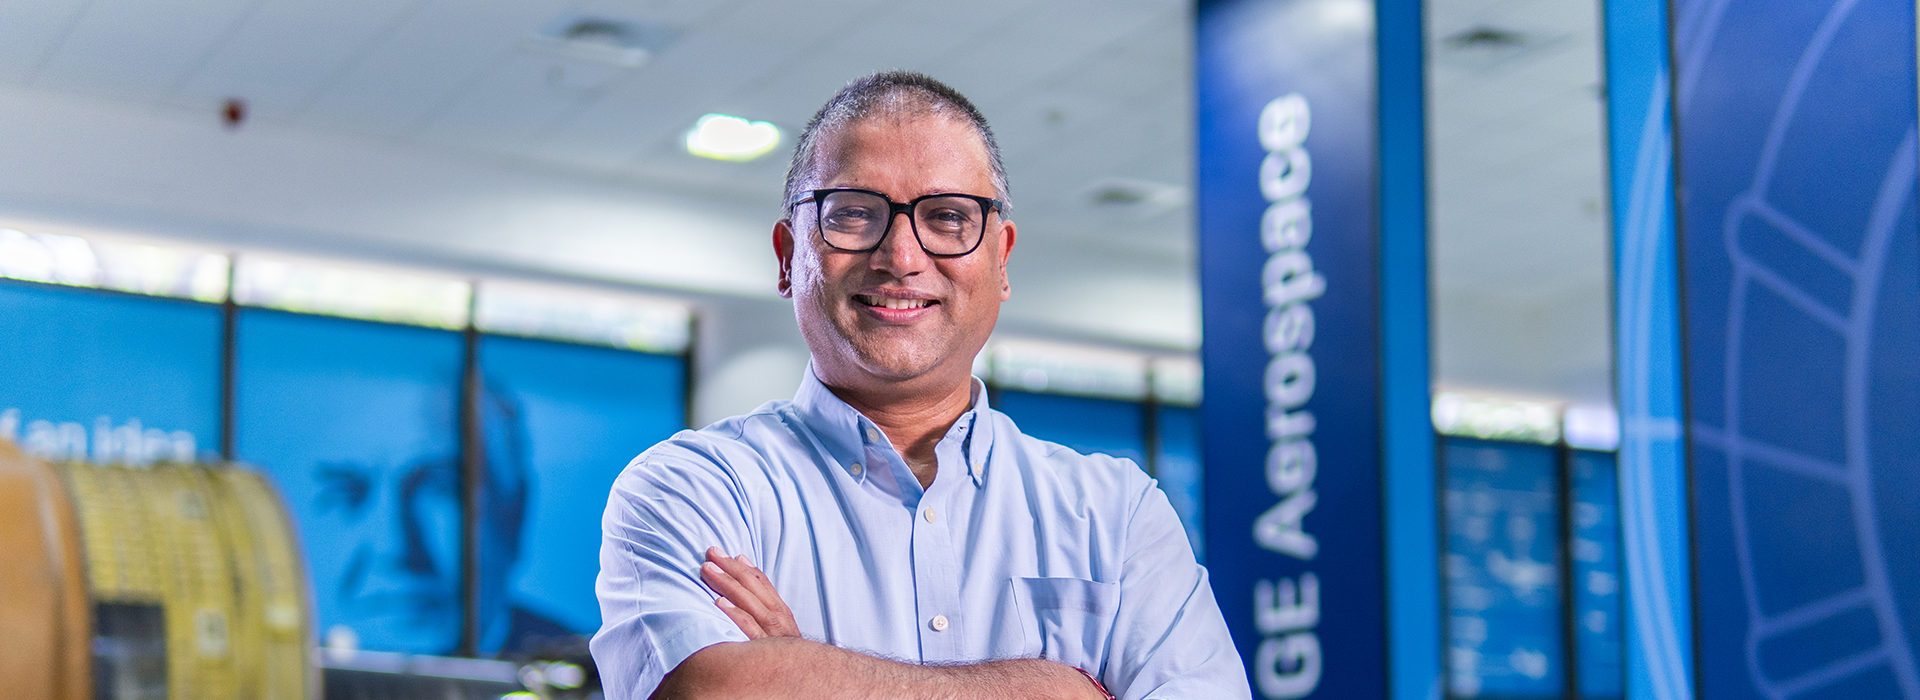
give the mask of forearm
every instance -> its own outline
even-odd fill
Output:
[[[1095,700],[1103,697],[1081,673],[1065,665],[1041,659],[1018,659],[959,666],[924,666],[886,660],[799,638],[771,637],[740,643],[718,643],[693,654],[666,677],[652,697],[658,700],[701,700],[707,698],[766,698],[876,700],[999,700],[1028,699]]]

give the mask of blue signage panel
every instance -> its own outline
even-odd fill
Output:
[[[210,304],[0,280],[0,439],[11,439],[29,452],[49,459],[140,464],[162,461],[191,461],[219,448],[222,308]]]
[[[1566,688],[1567,669],[1562,614],[1560,543],[1561,523],[1558,450],[1550,446],[1449,437],[1443,440],[1445,479],[1447,651],[1447,696],[1453,698],[1559,698]]]
[[[683,358],[532,339],[482,336],[478,358],[485,379],[479,407],[485,446],[486,482],[480,516],[480,651],[551,656],[584,655],[585,638],[600,628],[600,615],[594,588],[599,568],[600,519],[612,482],[636,455],[685,427],[685,367]]]
[[[1158,453],[1155,457],[1155,477],[1179,516],[1200,561],[1206,562],[1202,533],[1203,503],[1203,466],[1200,460],[1201,436],[1199,410],[1171,405],[1156,408],[1156,430]]]
[[[1610,700],[1624,697],[1625,669],[1619,511],[1617,463],[1614,453],[1570,449],[1567,477],[1571,511],[1569,541],[1575,663],[1579,697],[1583,700]]]
[[[270,472],[281,487],[307,554],[322,644],[380,651],[439,654],[455,652],[464,626],[458,400],[465,345],[460,333],[245,308],[238,317],[236,446],[239,458]]]
[[[1826,0],[1786,3],[1675,0],[1674,60],[1686,371],[1695,520],[1700,689],[1707,700],[1813,697],[1920,698],[1920,498],[1920,322],[1920,210],[1916,209],[1915,5],[1909,0]]]
[[[1199,236],[1203,308],[1205,384],[1206,548],[1215,591],[1257,694],[1267,698],[1378,698],[1387,692],[1381,467],[1378,237],[1376,230],[1376,88],[1373,3],[1354,0],[1219,0],[1198,3],[1196,54]]]
[[[1138,403],[1116,400],[1007,390],[999,392],[996,409],[1010,416],[1025,434],[1061,444],[1081,453],[1102,453],[1131,460],[1145,467],[1144,408]]]

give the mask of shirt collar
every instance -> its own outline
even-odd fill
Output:
[[[872,469],[881,465],[863,465],[859,474],[851,474],[852,464],[861,463],[867,443],[885,441],[877,426],[834,394],[819,379],[810,361],[805,376],[791,404],[793,410],[801,422],[819,441],[837,467],[859,481],[864,481]],[[986,387],[978,377],[972,377],[970,408],[958,418],[943,440],[959,439],[961,443],[960,456],[965,463],[961,466],[976,486],[981,486],[992,444],[993,422],[988,416],[992,411],[988,404]]]

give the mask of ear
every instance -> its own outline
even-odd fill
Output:
[[[779,268],[777,290],[782,298],[792,298],[792,264],[795,251],[795,243],[790,221],[784,219],[775,223],[772,232],[772,241]]]
[[[1007,265],[1017,237],[1017,227],[1012,221],[1002,221],[1002,233],[997,250],[999,263],[999,269],[1002,282],[1001,301],[1007,301],[1011,295],[1010,279],[1007,273]]]

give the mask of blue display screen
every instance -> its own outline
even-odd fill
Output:
[[[219,448],[222,308],[210,304],[0,280],[0,438],[12,439],[34,455],[61,460],[142,463],[162,460],[190,461]]]
[[[480,648],[483,653],[567,654],[584,652],[582,638],[599,629],[600,617],[594,586],[599,569],[600,519],[613,481],[634,456],[685,427],[685,366],[683,358],[539,340],[492,336],[482,338],[479,349],[485,389],[480,407],[486,444],[487,481],[482,515]]]
[[[1616,456],[1609,452],[1571,450],[1569,458],[1569,488],[1571,499],[1570,563],[1577,679],[1580,698],[1598,700],[1623,697],[1624,669],[1623,607],[1619,509]]]
[[[1009,415],[1024,434],[1061,444],[1081,453],[1103,453],[1145,464],[1144,409],[1137,403],[1117,400],[1012,391],[1001,391],[995,408]]]
[[[1445,562],[1448,696],[1458,698],[1560,698],[1566,686],[1559,546],[1561,529],[1558,452],[1554,447],[1448,437],[1442,442],[1445,477]]]
[[[1205,558],[1201,526],[1204,515],[1202,507],[1203,469],[1200,457],[1201,442],[1199,410],[1191,408],[1163,406],[1156,410],[1158,452],[1154,466],[1154,475],[1179,516],[1197,555],[1204,564]]]
[[[238,315],[236,447],[240,457],[272,474],[282,489],[307,554],[322,643],[380,651],[445,654],[456,651],[463,627],[458,399],[465,345],[460,333],[246,308]]]

